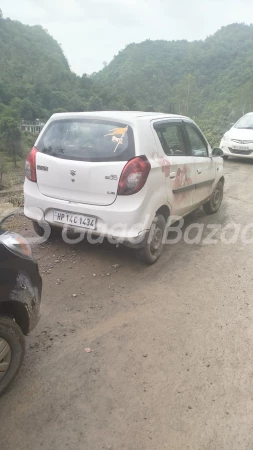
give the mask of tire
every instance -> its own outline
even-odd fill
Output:
[[[224,185],[222,181],[219,181],[213,193],[211,198],[207,203],[203,205],[203,208],[206,213],[208,215],[216,213],[219,209],[221,205],[223,198],[223,193]]]
[[[166,221],[163,215],[159,214],[155,217],[150,230],[149,235],[144,247],[140,249],[136,250],[136,255],[138,259],[146,264],[151,265],[155,263],[160,257],[164,247],[163,240],[165,230],[166,226]]]
[[[4,394],[7,389],[13,381],[18,373],[23,362],[25,351],[25,341],[24,336],[19,326],[10,318],[6,316],[0,316],[0,384],[0,396]]]
[[[228,160],[229,156],[225,155],[222,156],[223,160]]]
[[[39,222],[33,221],[32,222],[33,228],[36,233],[38,236],[43,237],[44,235],[44,229],[37,223]]]
[[[32,221],[33,226],[34,230],[39,237],[43,237],[45,233],[45,232],[44,228],[40,226],[38,222],[34,221]],[[56,238],[60,236],[62,231],[62,228],[60,227],[53,227],[51,226],[49,238]],[[46,223],[46,227],[50,227],[50,225]]]

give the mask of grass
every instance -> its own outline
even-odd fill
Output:
[[[4,163],[5,169],[3,176],[2,185],[2,190],[10,190],[15,187],[23,184],[24,178],[24,170],[25,160],[27,155],[30,151],[37,137],[38,136],[31,133],[23,133],[22,135],[21,142],[22,156],[17,158],[17,165],[16,169],[12,160],[8,154],[4,149],[0,152],[0,156]]]
[[[0,192],[0,209],[5,207],[5,203],[7,208],[9,204],[18,207],[23,205],[23,192],[24,172],[25,160],[27,155],[30,151],[33,146],[37,136],[33,134],[29,133],[22,134],[21,142],[22,156],[17,159],[17,167],[15,167],[12,160],[8,154],[4,149],[0,151],[0,165],[2,161],[4,165],[4,172],[2,180],[2,184]]]

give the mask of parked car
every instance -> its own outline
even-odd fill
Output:
[[[27,335],[36,325],[39,319],[42,283],[37,264],[32,257],[30,246],[22,237],[14,233],[4,233],[0,234],[0,396],[4,393],[17,374],[22,364],[25,351],[25,342],[24,335]]]
[[[24,208],[25,215],[32,220],[37,233],[42,236],[45,230],[40,226],[43,221],[53,227],[70,227],[77,231],[87,230],[94,235],[110,236],[116,241],[135,248],[139,258],[146,263],[153,264],[160,257],[163,247],[163,237],[167,221],[170,215],[184,216],[202,205],[208,214],[217,212],[222,202],[224,181],[222,153],[220,149],[212,150],[204,135],[191,119],[181,116],[142,112],[95,112],[93,113],[66,113],[53,115],[38,138],[26,161],[26,178],[24,186],[25,203]]]
[[[253,158],[253,112],[250,112],[239,119],[239,121],[233,125],[229,131],[225,133],[221,141],[220,146],[224,154],[222,158],[227,159],[231,156],[235,156],[241,158]]]

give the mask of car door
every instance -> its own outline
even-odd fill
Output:
[[[202,134],[200,130],[191,122],[185,122],[185,126],[187,137],[189,147],[194,160],[195,170],[195,176],[196,184],[195,189],[193,195],[193,205],[197,205],[202,203],[211,195],[215,178],[215,165],[213,159],[211,155],[211,149],[205,138]]]
[[[183,121],[163,120],[154,123],[154,127],[159,143],[160,149],[162,153],[163,165],[165,169],[166,166],[165,174],[166,180],[167,198],[172,210],[172,215],[176,215],[183,216],[192,209],[193,197],[193,193],[195,185],[195,173],[194,160],[188,151],[187,143],[185,138]]]

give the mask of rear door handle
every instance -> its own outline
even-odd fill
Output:
[[[172,179],[176,178],[176,172],[171,172],[170,175],[170,179]]]
[[[202,173],[202,170],[201,169],[197,169],[197,173],[200,174]]]

